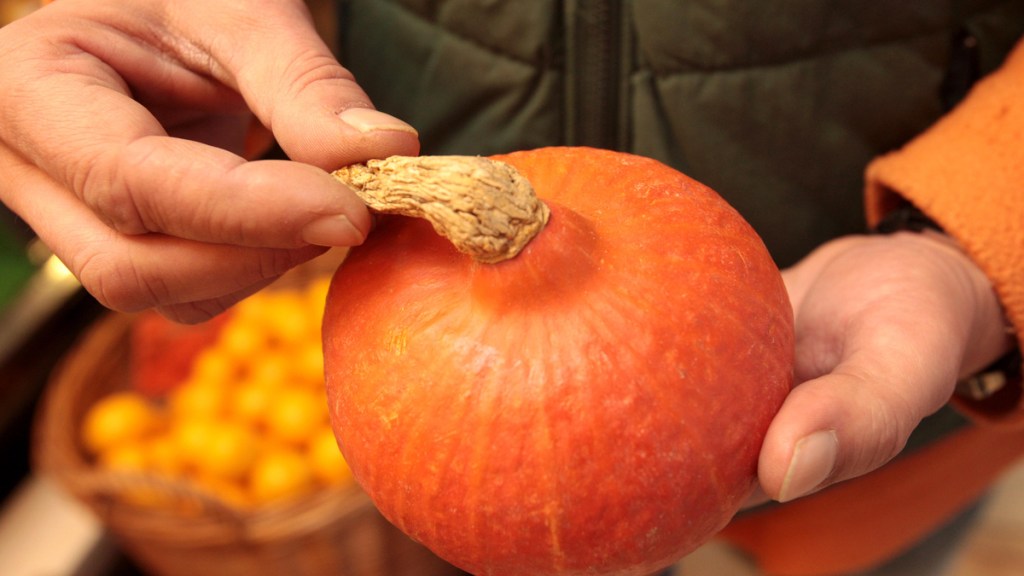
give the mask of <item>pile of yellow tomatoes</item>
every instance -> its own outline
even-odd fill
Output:
[[[320,326],[329,279],[323,278],[300,288],[264,290],[237,304],[219,326],[215,339],[192,359],[187,378],[158,399],[136,390],[119,391],[101,399],[87,412],[81,428],[82,444],[101,467],[110,470],[147,473],[186,481],[231,505],[248,508],[298,497],[326,487],[345,485],[353,481],[329,425],[324,384]]]

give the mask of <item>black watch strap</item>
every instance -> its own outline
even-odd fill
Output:
[[[927,230],[943,231],[942,227],[912,204],[904,203],[903,205],[885,215],[871,230],[874,234],[890,234],[901,231],[921,232]]]

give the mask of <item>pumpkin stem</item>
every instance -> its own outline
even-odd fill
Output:
[[[532,186],[516,169],[506,163],[482,157],[466,156],[394,156],[381,160],[371,160],[365,164],[356,164],[334,171],[332,175],[350,188],[375,212],[423,218],[430,222],[438,233],[451,241],[457,249],[483,263],[495,263],[515,257],[543,228],[551,215],[548,207],[537,198]]]

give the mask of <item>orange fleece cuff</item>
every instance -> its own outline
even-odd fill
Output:
[[[1024,42],[1020,42],[1000,69],[980,81],[959,106],[901,149],[876,159],[867,167],[866,204],[868,220],[873,225],[904,200],[909,201],[935,221],[957,241],[990,279],[1020,339],[1024,334]],[[1009,413],[1007,423],[1024,425],[1024,409],[1019,394],[1011,394],[1002,406],[959,404],[976,418]]]

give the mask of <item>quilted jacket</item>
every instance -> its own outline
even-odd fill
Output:
[[[339,55],[377,106],[413,124],[421,133],[424,153],[486,154],[551,145],[587,145],[628,151],[660,159],[711,186],[739,210],[761,234],[780,267],[790,265],[827,239],[861,230],[903,201],[915,204],[943,226],[990,276],[1016,329],[1024,326],[1024,43],[1006,60],[1024,33],[1024,0],[835,0],[539,0],[519,3],[496,0],[343,0],[339,14]],[[877,472],[801,500],[740,515],[721,536],[750,553],[767,574],[843,574],[876,566],[899,554],[979,496],[1007,465],[1024,455],[1024,421],[1019,382],[1012,382],[999,397],[975,403],[964,400],[923,424],[905,455]]]
[[[403,118],[421,131],[424,153],[495,153],[557,144],[588,145],[634,152],[667,162],[717,190],[755,226],[782,267],[790,264],[827,238],[863,229],[862,174],[868,160],[903,143],[935,121],[972,80],[995,67],[1024,30],[1024,2],[984,0],[819,1],[679,0],[532,0],[526,3],[483,0],[345,0],[342,4],[341,57],[379,108]]]

